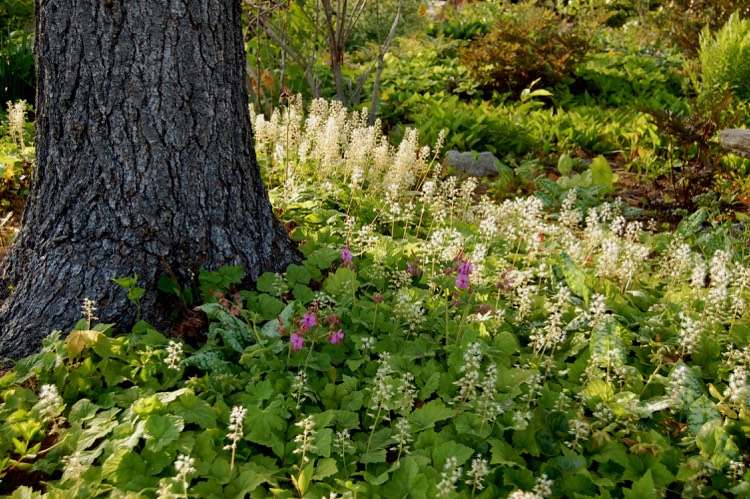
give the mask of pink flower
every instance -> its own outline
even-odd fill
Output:
[[[456,275],[455,283],[456,287],[460,289],[467,289],[469,286],[469,276],[466,274],[460,273]]]
[[[418,264],[413,262],[409,262],[407,265],[407,273],[409,273],[412,277],[416,277],[420,276],[422,272]]]
[[[458,273],[461,274],[470,275],[473,270],[473,265],[468,261],[463,261],[459,263],[458,269]]]
[[[351,251],[348,247],[344,247],[341,251],[340,256],[341,260],[344,265],[349,265],[351,264],[353,259],[353,255]]]
[[[335,345],[340,343],[342,342],[345,335],[343,331],[344,330],[336,330],[338,331],[334,331],[330,332],[328,339],[331,344]]]
[[[317,319],[314,313],[308,312],[303,315],[301,322],[301,328],[303,332],[305,332],[311,329],[317,325]]]
[[[301,350],[303,348],[304,344],[304,339],[301,335],[297,333],[293,333],[290,338],[290,343],[292,350],[296,352]]]

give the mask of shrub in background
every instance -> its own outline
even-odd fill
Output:
[[[456,5],[446,5],[437,19],[427,25],[427,33],[431,36],[437,37],[441,36],[457,40],[471,40],[488,33],[501,8],[501,4],[493,2],[473,2],[468,4]]]
[[[428,94],[455,94],[467,99],[480,93],[466,68],[459,63],[457,42],[450,40],[442,40],[423,37],[415,39],[402,39],[398,41],[392,53],[387,55],[385,68],[382,75],[381,104],[379,116],[388,127],[393,126],[405,120],[415,107],[422,96]]]
[[[736,12],[745,17],[750,16],[750,0],[665,0],[662,6],[656,13],[656,21],[654,25],[664,34],[663,39],[670,41],[691,56],[698,55],[700,44],[701,32],[707,27],[713,31],[718,29],[727,22],[730,16]]]
[[[0,33],[0,103],[22,99],[34,103],[35,95],[35,76],[33,50],[33,34],[22,30],[18,30],[10,33]]]
[[[0,0],[0,106],[4,106],[7,101],[24,100],[34,103],[35,91],[35,80],[33,50],[33,28],[34,4],[33,0]]]
[[[683,82],[678,72],[685,64],[684,58],[677,54],[652,50],[640,50],[625,47],[621,48],[611,48],[604,52],[590,53],[576,70],[577,74],[585,84],[587,92],[598,101],[608,106],[641,107],[677,110],[685,106],[681,99],[684,97]]]
[[[358,22],[353,26],[351,36],[347,44],[347,51],[354,51],[370,43],[380,45],[387,35],[400,4],[401,10],[400,22],[396,32],[399,36],[417,29],[424,20],[419,11],[422,4],[421,0],[379,0],[375,2],[368,2]]]
[[[461,61],[481,85],[488,90],[504,92],[519,92],[539,79],[542,87],[553,87],[571,75],[575,67],[585,54],[589,46],[590,33],[586,33],[581,26],[560,16],[553,11],[530,3],[508,5],[488,34],[473,41],[461,51]]]
[[[743,19],[736,13],[731,16],[727,22],[715,35],[711,35],[709,30],[705,29],[701,37],[700,59],[701,67],[701,98],[710,100],[729,90],[736,98],[745,101],[750,101],[750,19]]]

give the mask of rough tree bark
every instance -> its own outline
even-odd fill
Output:
[[[266,270],[281,270],[296,257],[296,250],[274,216],[257,167],[250,126],[239,0],[37,0],[37,164],[33,185],[18,240],[0,270],[0,355],[17,357],[33,352],[50,330],[70,328],[80,316],[80,302],[87,297],[96,301],[101,321],[129,326],[136,312],[112,278],[137,274],[141,286],[154,290],[158,276],[168,270],[186,278],[202,267],[215,268],[224,264],[242,264],[253,279]],[[154,321],[164,316],[153,291],[142,302],[143,318]]]

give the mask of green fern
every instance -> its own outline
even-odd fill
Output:
[[[702,34],[700,55],[701,69],[701,98],[709,100],[729,91],[737,98],[744,101],[750,101],[750,19],[743,19],[736,12],[729,19],[725,25],[713,36],[707,28]]]

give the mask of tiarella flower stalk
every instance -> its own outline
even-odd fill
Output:
[[[309,458],[308,454],[314,449],[315,427],[315,422],[312,416],[309,416],[295,423],[296,426],[302,429],[302,433],[297,435],[293,441],[298,445],[293,451],[294,454],[301,454],[301,466],[303,466],[309,462]]]
[[[196,472],[194,459],[188,455],[180,454],[175,462],[175,468],[177,473],[176,478],[183,486],[183,492],[187,498],[187,491],[189,484],[188,476]]]
[[[247,410],[241,406],[234,406],[230,414],[227,438],[231,442],[223,448],[226,450],[231,450],[231,461],[230,466],[233,470],[235,459],[237,446],[239,442],[244,435],[244,420]]]
[[[468,478],[465,483],[471,487],[472,487],[472,493],[475,491],[481,491],[484,487],[484,480],[489,472],[489,468],[487,460],[478,455],[471,461],[471,466],[467,472]]]
[[[64,405],[63,399],[60,395],[56,386],[52,384],[46,384],[41,386],[39,394],[39,399],[34,408],[36,412],[40,415],[41,419],[45,421],[53,419],[60,415],[63,409]]]
[[[296,402],[296,407],[298,410],[306,399],[314,399],[314,396],[309,386],[308,377],[306,371],[302,370],[293,377],[291,385],[291,392]]]
[[[81,312],[82,316],[86,321],[89,328],[93,326],[91,325],[99,318],[95,315],[97,310],[95,302],[89,298],[85,298],[82,303]]]
[[[458,465],[458,460],[452,456],[447,458],[441,474],[441,479],[437,486],[437,497],[442,498],[446,498],[451,496],[455,492],[457,483],[460,479],[462,474],[462,469]]]
[[[460,369],[463,375],[458,381],[453,383],[459,387],[459,392],[456,397],[456,401],[465,403],[474,399],[476,395],[480,374],[480,370],[482,358],[481,347],[479,343],[476,342],[471,344],[465,353],[463,358],[464,362]]]
[[[169,341],[166,349],[167,355],[165,363],[169,369],[174,370],[179,370],[182,361],[183,355],[183,349],[182,344],[174,341]]]
[[[401,418],[396,421],[394,426],[395,428],[394,441],[397,445],[399,458],[404,455],[409,453],[409,446],[413,439],[411,432],[411,426],[406,418]]]
[[[12,140],[19,149],[23,150],[25,147],[24,133],[25,115],[27,104],[25,100],[20,100],[14,103],[7,101],[7,110],[8,130]]]

